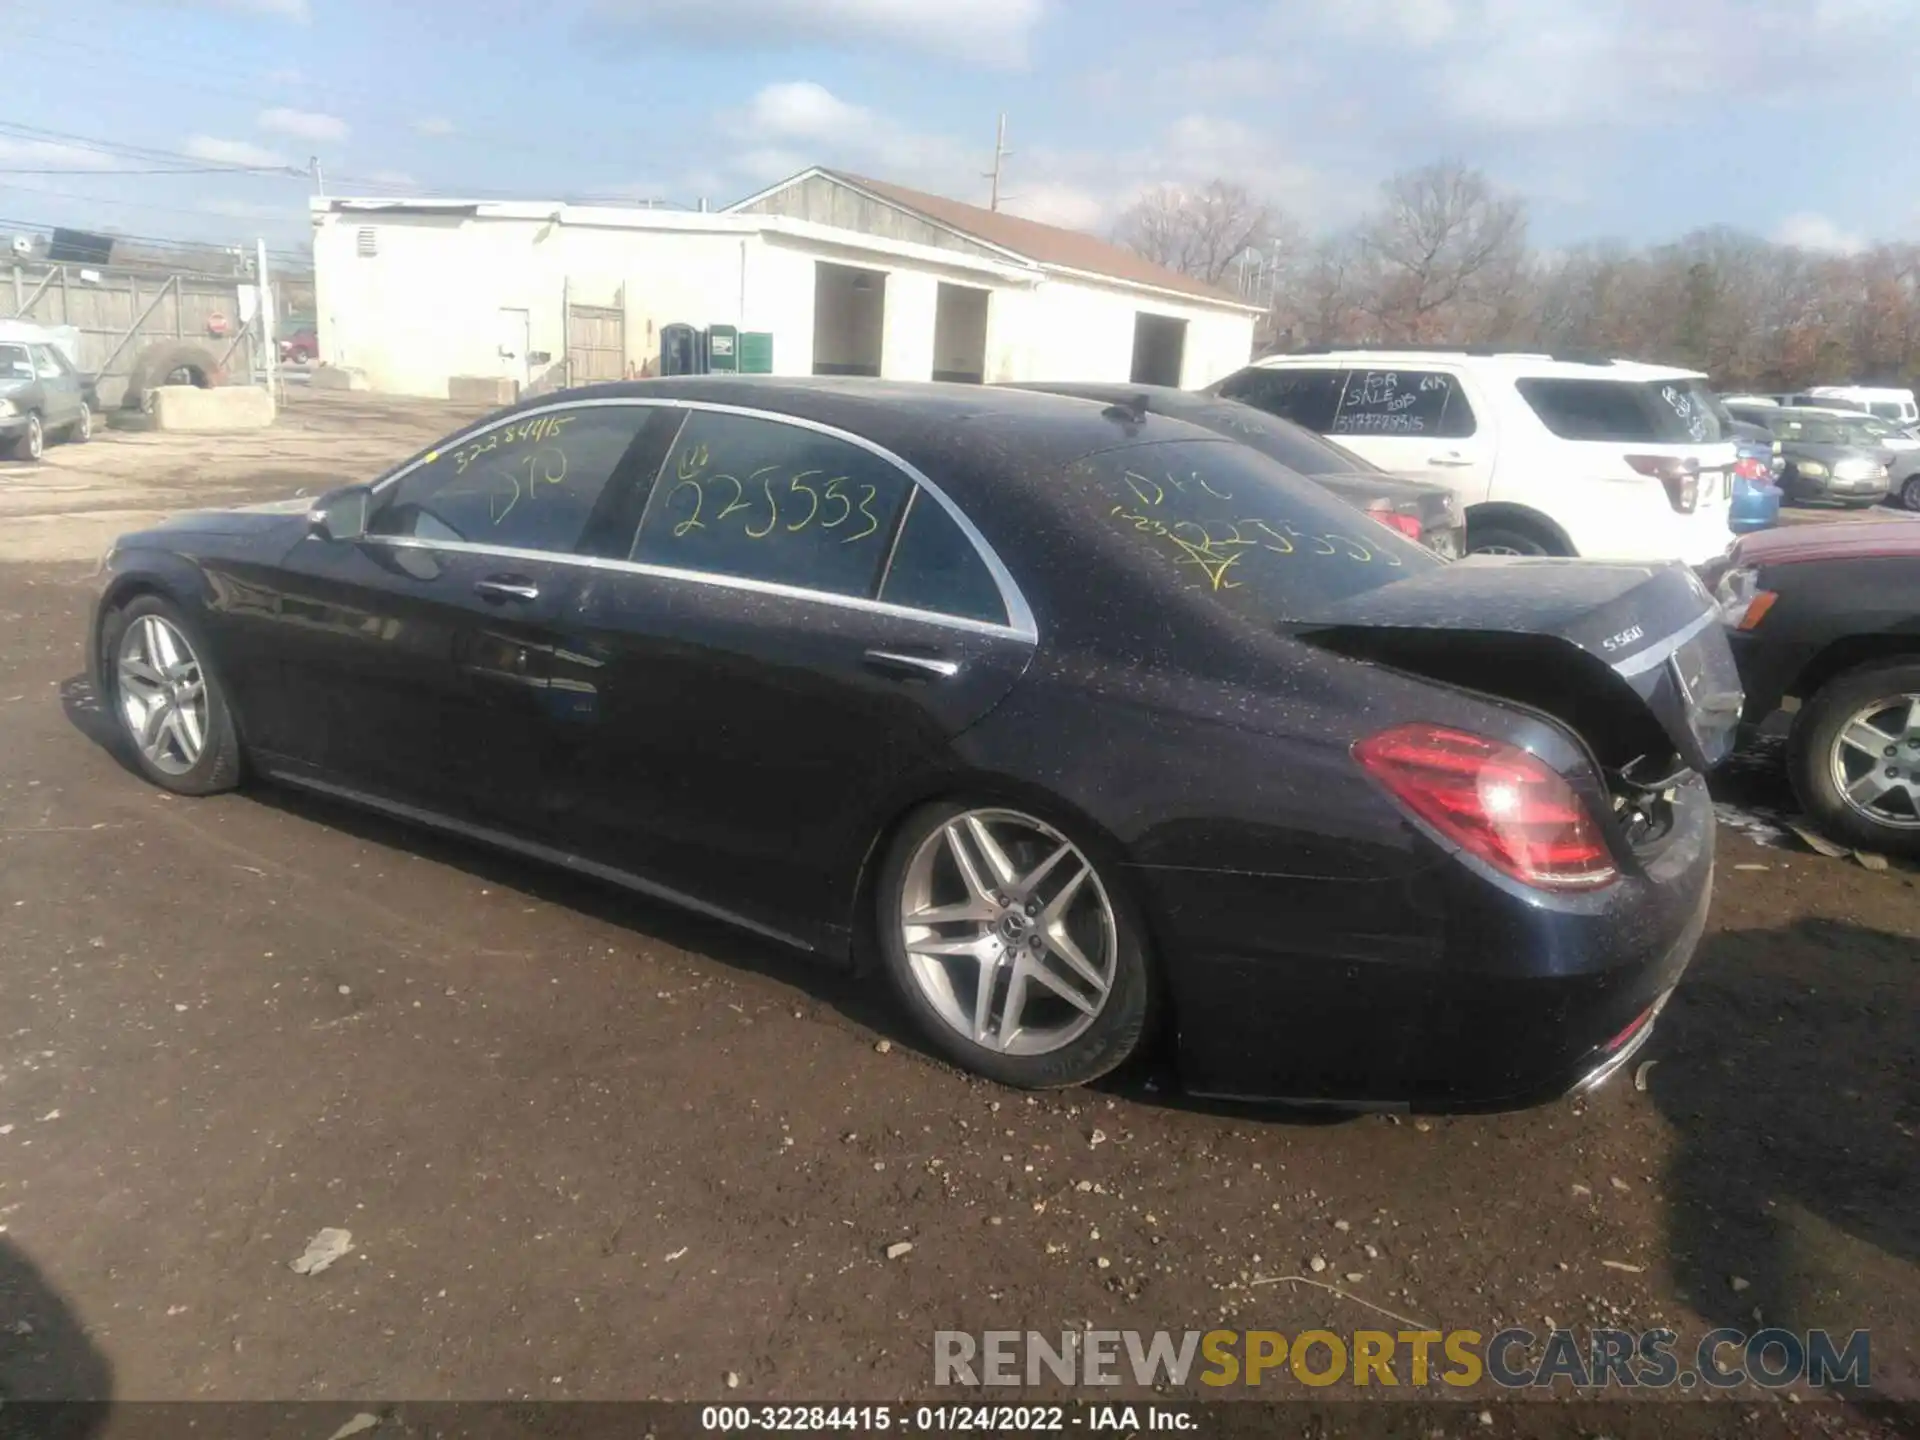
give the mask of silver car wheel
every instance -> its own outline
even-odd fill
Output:
[[[1903,694],[1878,699],[1858,710],[1840,730],[1832,745],[1829,760],[1834,787],[1853,811],[1875,825],[1898,830],[1920,830],[1920,694]]]
[[[1916,474],[1907,480],[1901,492],[1901,501],[1904,507],[1911,511],[1920,512],[1920,474]]]
[[[1057,1051],[1080,1037],[1103,1011],[1116,977],[1118,932],[1112,903],[1092,863],[1058,831],[1033,817],[1008,809],[976,809],[952,817],[920,842],[903,873],[900,910],[902,939],[913,979],[924,998],[948,1026],[985,1050],[1028,1057]]]
[[[121,714],[130,738],[153,767],[169,775],[183,775],[193,770],[204,752],[209,726],[208,698],[201,664],[182,632],[165,618],[149,613],[136,618],[119,642],[116,668]]]

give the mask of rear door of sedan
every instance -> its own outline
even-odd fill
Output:
[[[1023,672],[1034,650],[1034,623],[1013,581],[956,506],[925,477],[860,438],[788,417],[712,407],[690,407],[637,521],[602,534],[599,572],[581,589],[554,680],[593,693],[583,720],[558,729],[560,829],[597,862],[650,878],[674,893],[793,941],[832,946],[848,918],[855,875],[878,826],[909,795],[949,769],[952,739],[991,709]]]

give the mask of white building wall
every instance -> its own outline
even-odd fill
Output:
[[[1130,380],[1136,315],[1143,312],[1187,321],[1181,380],[1182,388],[1198,389],[1246,365],[1252,356],[1254,320],[1252,313],[1224,310],[1088,280],[1049,277],[1038,286],[1023,321],[1031,344],[1025,362],[1029,373],[1007,378],[1123,383]]]
[[[450,375],[500,375],[501,308],[528,311],[529,350],[565,362],[565,304],[625,305],[628,361],[639,371],[657,359],[662,325],[725,323],[774,335],[774,373],[802,377],[812,370],[815,262],[822,258],[888,273],[881,371],[889,378],[924,380],[931,376],[939,280],[988,288],[986,380],[1129,380],[1135,315],[1142,310],[1188,320],[1181,384],[1196,389],[1243,366],[1251,356],[1253,317],[1076,277],[1029,280],[769,231],[739,216],[685,217],[669,228],[423,213],[321,212],[315,232],[316,302],[321,360],[362,369],[379,392],[445,397]],[[363,227],[375,231],[376,255],[357,254],[357,235]]]

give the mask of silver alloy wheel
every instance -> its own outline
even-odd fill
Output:
[[[1515,547],[1502,545],[1485,545],[1471,548],[1469,554],[1521,556],[1525,553]]]
[[[1832,783],[1851,809],[1875,825],[1901,830],[1920,830],[1920,694],[1903,694],[1878,699],[1858,710],[1839,731],[1831,747],[1830,762]]]
[[[914,980],[934,1011],[952,1028],[983,1048],[1007,1055],[1028,1056],[1056,1052],[1081,1036],[1102,1012],[1116,977],[1118,933],[1113,907],[1095,869],[1078,848],[1042,820],[1008,809],[977,809],[952,817],[922,841],[904,871],[900,906],[902,938]]]
[[[93,415],[90,407],[83,402],[81,408],[80,415],[74,427],[75,438],[81,442],[85,442],[91,439],[93,424]]]
[[[130,737],[154,767],[169,775],[185,775],[197,765],[205,749],[209,721],[208,700],[202,666],[181,631],[164,617],[150,613],[137,617],[123,634],[118,648],[117,669],[120,709]]]
[[[1901,500],[1904,507],[1911,511],[1920,512],[1920,473],[1916,473],[1907,480],[1901,492]]]
[[[43,458],[45,445],[43,426],[38,413],[29,415],[25,438],[24,452],[27,459],[36,462]]]

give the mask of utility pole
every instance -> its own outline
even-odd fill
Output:
[[[310,161],[310,172],[317,198],[325,198],[324,176],[322,166],[317,156],[311,156]]]
[[[990,203],[990,210],[997,212],[1001,197],[1000,191],[1003,163],[1011,154],[1006,147],[1006,116],[1004,112],[999,115],[997,137],[993,167],[991,171],[986,173],[985,178],[990,178],[992,185]]]

